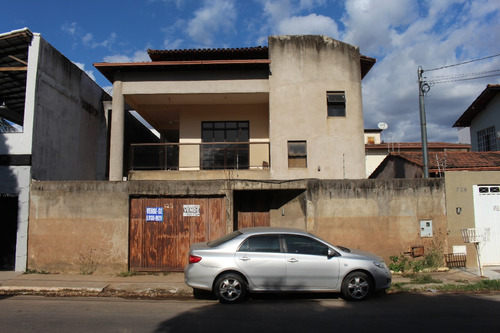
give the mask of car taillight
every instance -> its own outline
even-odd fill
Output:
[[[189,262],[190,264],[197,263],[202,260],[202,257],[191,255],[189,255]]]

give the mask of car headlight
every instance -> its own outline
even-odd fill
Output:
[[[374,265],[379,268],[384,269],[388,269],[385,263],[386,262],[380,261],[382,262],[373,262]]]

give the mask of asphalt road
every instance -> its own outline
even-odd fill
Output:
[[[377,296],[365,302],[353,303],[328,295],[328,297],[267,295],[258,297],[238,305],[220,305],[217,301],[188,299],[174,300],[131,300],[116,298],[59,298],[36,296],[5,296],[0,298],[0,332],[189,332],[331,332],[470,332],[482,330],[486,332],[500,331],[500,293],[480,294],[456,294],[426,293],[422,294],[398,294]]]

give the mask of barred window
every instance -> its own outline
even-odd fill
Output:
[[[495,127],[493,126],[488,128],[481,130],[477,132],[478,150],[479,151],[497,151],[496,134]]]

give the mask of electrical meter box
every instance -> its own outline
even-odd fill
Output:
[[[432,220],[421,220],[420,223],[420,229],[421,237],[433,237],[432,222]]]

